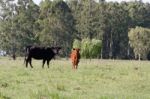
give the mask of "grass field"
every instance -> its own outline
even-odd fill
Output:
[[[49,70],[45,64],[45,69],[42,69],[42,61],[33,60],[33,64],[34,68],[33,69],[29,68],[25,68],[25,66],[23,63],[23,59],[19,58],[15,61],[11,60],[7,58],[0,58],[0,99],[150,99],[150,62],[146,61],[140,61],[142,62],[137,61],[117,60],[80,60],[79,67],[76,71],[72,70],[70,60],[60,59],[62,60],[52,60],[50,63],[50,67]]]

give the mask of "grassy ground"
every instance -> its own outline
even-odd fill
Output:
[[[42,69],[42,61],[33,60],[33,64],[34,68],[33,69],[29,68],[25,68],[25,66],[23,63],[23,59],[19,58],[15,61],[11,60],[7,58],[0,58],[0,99],[150,99],[150,62],[146,61],[142,61],[140,62],[136,61],[114,60],[81,60],[77,71],[72,70],[70,60],[60,59],[62,60],[52,60],[50,64],[49,70],[45,64],[45,69]]]

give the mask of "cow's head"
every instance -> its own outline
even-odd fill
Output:
[[[51,48],[55,54],[59,54],[60,49],[62,48],[60,47],[51,47]]]
[[[78,48],[73,48],[73,50],[77,52],[78,54],[80,50],[79,48]]]

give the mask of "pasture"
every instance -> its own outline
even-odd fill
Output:
[[[25,68],[25,66],[23,58],[19,58],[15,61],[11,60],[7,58],[0,58],[0,99],[150,99],[150,61],[144,61],[138,62],[140,61],[122,60],[93,60],[95,59],[89,60],[82,60],[80,61],[78,70],[72,70],[71,64],[70,60],[63,59],[57,60],[52,60],[50,63],[50,68],[48,69],[46,63],[44,69],[42,69],[42,61],[33,60],[32,64],[33,64],[34,69],[29,68]]]

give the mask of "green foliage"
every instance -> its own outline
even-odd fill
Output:
[[[79,40],[75,39],[73,43],[73,48],[80,48],[81,50],[81,56],[84,58],[98,58],[100,56],[101,48],[102,45],[101,40],[91,39],[93,40],[88,39],[84,39],[80,42]]]
[[[57,46],[61,46],[63,49],[63,56],[67,56],[72,47],[73,41],[75,39],[83,40],[84,38],[101,40],[102,42],[101,54],[102,58],[127,58],[135,56],[133,50],[129,45],[128,30],[137,26],[145,27],[146,28],[150,28],[150,22],[149,18],[150,14],[150,3],[143,3],[142,1],[126,2],[116,3],[118,2],[105,2],[105,0],[96,0],[100,2],[97,2],[94,0],[42,0],[40,5],[36,5],[32,0],[19,0],[15,3],[11,2],[15,0],[0,0],[0,44],[0,48],[10,54],[15,53],[19,55],[23,55],[24,50],[22,49],[27,45]],[[85,52],[90,52],[93,45],[86,45],[92,43],[85,40],[86,44],[84,46],[91,49]],[[92,57],[97,57],[93,53]],[[84,57],[90,57],[90,55],[86,54],[88,55]]]
[[[40,30],[37,36],[42,45],[49,46],[59,46],[63,47],[64,52],[63,53],[64,55],[68,54],[69,50],[70,48],[71,50],[71,45],[73,41],[74,25],[74,19],[70,9],[66,3],[62,0],[55,0],[52,2],[48,0],[47,1],[43,1],[40,5],[41,8],[40,17],[38,21],[38,22],[40,25],[41,32]]]
[[[129,38],[130,46],[133,47],[135,55],[136,57],[138,55],[139,60],[141,58],[146,59],[146,57],[148,53],[150,50],[150,38],[149,40],[150,36],[150,29],[139,27],[135,27],[137,28],[132,28],[129,32]]]
[[[91,47],[92,44],[90,39],[83,39],[81,42],[81,57],[86,58],[90,58],[90,53],[91,49],[92,45]]]
[[[91,43],[92,42],[91,50],[90,48],[91,57],[94,58],[99,58],[100,57],[101,47],[102,49],[102,44],[101,40],[92,39]]]
[[[9,12],[10,13],[5,15],[7,16],[3,17],[0,23],[1,27],[0,31],[2,34],[1,36],[2,38],[0,42],[2,45],[2,49],[7,51],[8,53],[9,54],[16,53],[20,55],[23,51],[24,46],[30,44],[37,43],[35,36],[38,29],[38,27],[35,23],[38,17],[38,13],[39,7],[36,5],[31,1],[18,0],[17,4],[13,3],[9,1],[4,4],[7,6],[1,6],[4,8],[2,8],[4,13],[1,14],[1,16],[4,16],[6,12],[7,13]]]
[[[73,48],[81,48],[81,42],[79,40],[75,39],[73,43]]]

